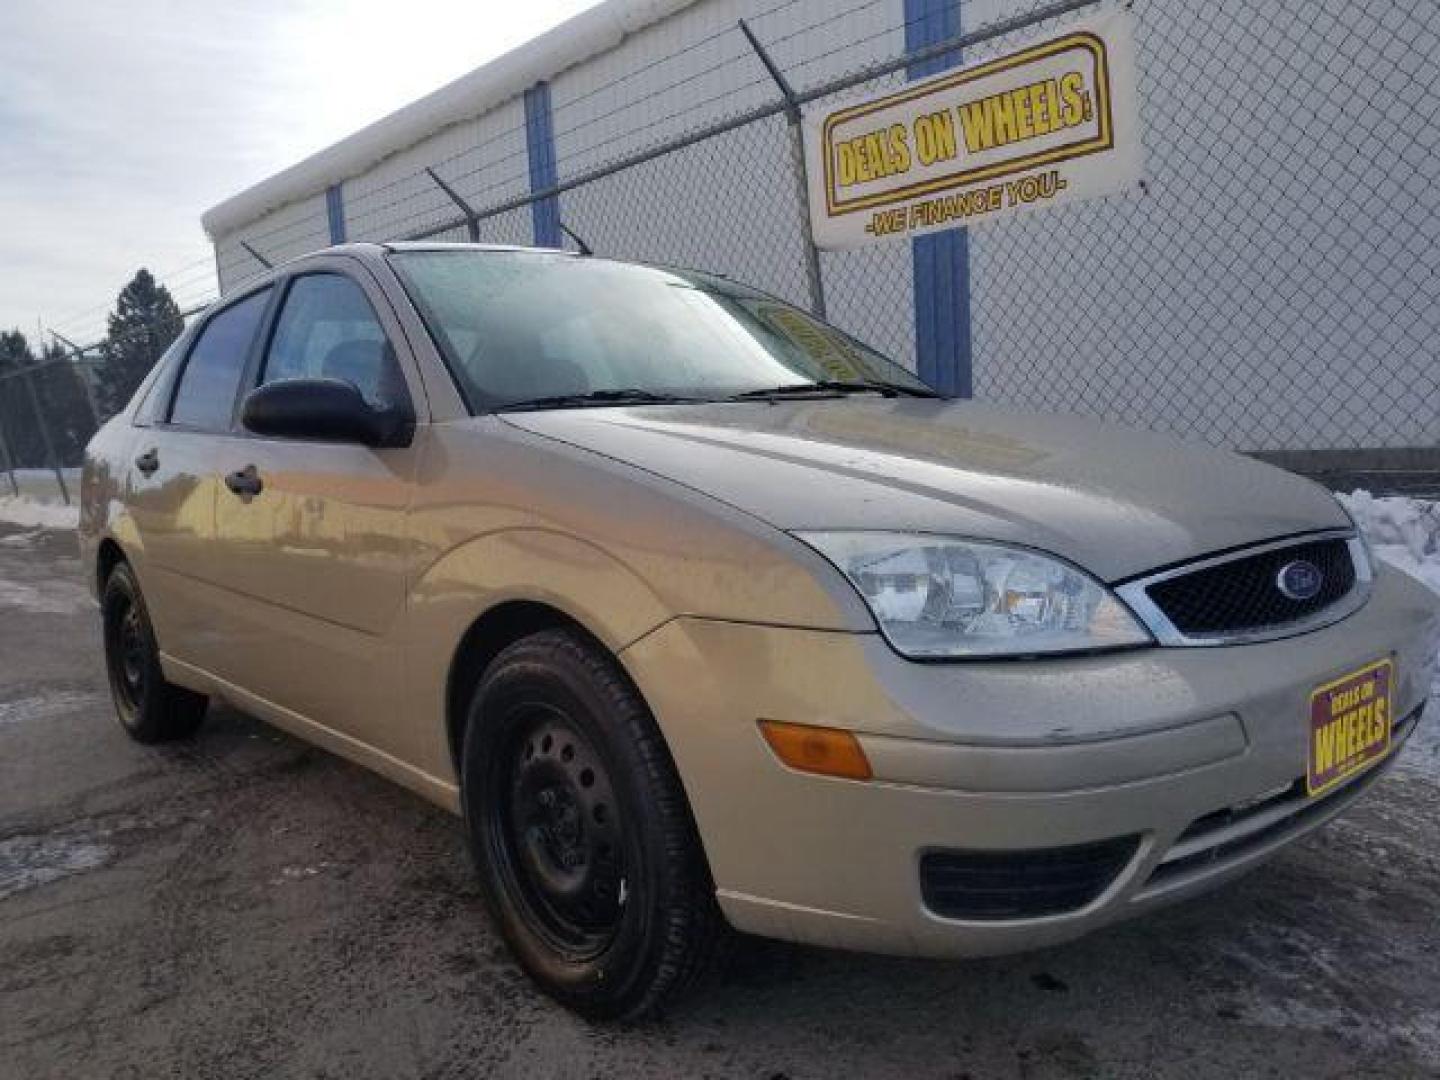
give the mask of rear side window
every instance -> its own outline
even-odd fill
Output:
[[[206,324],[191,351],[176,392],[170,415],[170,422],[204,430],[220,431],[230,429],[234,405],[250,349],[270,295],[268,287],[219,313]]]
[[[173,386],[175,377],[174,371],[186,349],[187,339],[183,334],[164,352],[145,382],[137,391],[137,395],[143,395],[133,414],[133,424],[142,428],[164,420],[163,415],[165,404],[169,399],[168,387]]]
[[[288,291],[266,356],[261,385],[284,379],[305,378],[334,378],[353,384],[373,407],[382,408],[406,404],[408,397],[396,357],[372,307],[359,284],[340,274],[320,273],[297,277]]]

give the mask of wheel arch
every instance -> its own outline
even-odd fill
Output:
[[[557,607],[539,600],[512,599],[496,604],[476,618],[458,642],[450,663],[445,690],[445,716],[446,738],[451,760],[458,775],[462,740],[471,696],[488,667],[505,648],[524,638],[545,630],[562,629],[570,630],[619,663],[618,659],[600,638],[571,615]]]
[[[643,577],[595,542],[549,529],[526,527],[500,530],[459,545],[427,569],[411,590],[409,648],[411,676],[443,720],[443,746],[431,745],[444,764],[455,768],[469,695],[489,662],[507,645],[539,630],[562,627],[574,630],[625,669],[619,655],[625,647],[674,616]],[[442,768],[441,760],[432,759],[434,768]]]
[[[95,596],[102,596],[107,582],[111,573],[118,564],[129,560],[119,542],[109,535],[100,540],[97,546],[95,560]]]

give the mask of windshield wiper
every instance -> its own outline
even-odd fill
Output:
[[[690,403],[701,401],[705,399],[656,392],[638,388],[611,388],[578,393],[545,396],[509,403],[496,409],[500,412],[554,409],[603,405]]]
[[[578,393],[545,396],[508,403],[497,408],[497,412],[576,408],[611,405],[702,403],[719,400],[728,401],[760,400],[819,392],[826,393],[877,393],[891,398],[901,395],[926,398],[936,398],[942,396],[932,390],[877,380],[822,380],[745,391],[719,399],[664,393],[638,388],[610,388]]]
[[[867,392],[878,393],[886,397],[907,396],[926,398],[937,398],[941,395],[931,389],[878,380],[820,380],[815,382],[790,384],[741,392],[734,395],[728,400],[764,399],[818,391],[842,393],[854,393]]]

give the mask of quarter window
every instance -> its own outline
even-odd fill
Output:
[[[191,351],[177,388],[170,415],[171,423],[212,431],[228,430],[231,426],[235,401],[252,343],[269,299],[270,289],[266,288],[220,312],[208,321]]]
[[[261,380],[262,385],[284,379],[305,378],[332,378],[352,383],[374,408],[388,408],[408,401],[403,379],[393,350],[370,303],[358,283],[340,274],[318,273],[298,277],[290,287],[269,348]]]

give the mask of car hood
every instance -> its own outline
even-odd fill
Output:
[[[563,410],[507,414],[505,419],[518,427],[625,462],[710,495],[786,530],[875,529],[941,533],[1029,545],[1063,556],[1109,582],[1216,551],[1292,534],[1350,525],[1334,498],[1312,482],[1236,454],[1073,417],[1027,413],[964,402],[921,399],[825,399]]]

